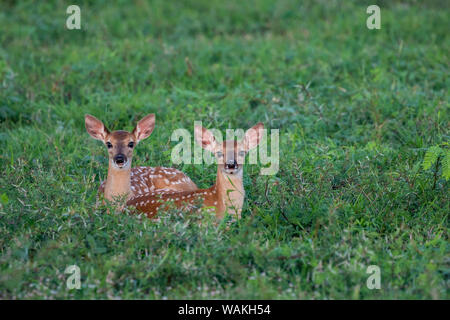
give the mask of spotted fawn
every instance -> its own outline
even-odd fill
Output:
[[[235,218],[240,218],[245,194],[243,183],[243,166],[246,154],[251,149],[256,147],[261,141],[264,127],[262,123],[258,123],[247,131],[241,141],[228,140],[221,143],[217,142],[213,134],[208,130],[200,126],[195,126],[195,139],[204,149],[214,153],[218,166],[217,171],[216,182],[211,188],[178,192],[174,191],[168,191],[154,192],[143,195],[136,196],[128,201],[127,205],[134,206],[139,211],[143,212],[150,218],[156,217],[161,205],[169,202],[174,203],[176,207],[188,210],[194,206],[197,201],[202,202],[202,207],[210,207],[215,214],[216,218],[222,219],[227,212]]]
[[[156,167],[139,167],[131,168],[133,154],[133,150],[140,141],[150,136],[155,126],[155,114],[149,114],[140,120],[132,132],[125,131],[121,130],[110,132],[101,121],[90,115],[85,115],[85,124],[87,132],[95,139],[102,141],[107,148],[109,157],[109,164],[107,178],[100,184],[99,193],[104,193],[104,198],[109,201],[129,200],[139,196],[144,196],[156,191],[161,191],[166,192],[170,190],[177,191],[192,191],[197,190],[196,184],[182,172],[174,168]]]

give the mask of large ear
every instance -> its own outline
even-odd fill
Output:
[[[85,117],[85,126],[88,133],[95,139],[103,141],[105,140],[107,135],[109,134],[109,130],[105,127],[103,123],[92,115],[86,114]]]
[[[214,136],[210,131],[203,127],[197,124],[194,128],[194,135],[195,139],[200,146],[205,149],[209,151],[214,152],[215,149],[217,144],[216,140]]]
[[[138,142],[150,136],[155,126],[155,114],[149,114],[139,121],[132,133],[133,133],[135,137],[137,142]]]
[[[246,131],[244,138],[244,144],[247,151],[254,148],[261,142],[263,133],[264,125],[260,122],[254,126]]]

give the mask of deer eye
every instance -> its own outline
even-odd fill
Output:
[[[134,142],[129,142],[128,146],[129,148],[133,148],[134,146]]]
[[[223,155],[223,153],[219,151],[219,152],[216,153],[218,157],[222,157]]]
[[[111,143],[109,142],[107,142],[106,145],[108,149],[112,148],[113,147]]]

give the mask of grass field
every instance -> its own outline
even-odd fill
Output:
[[[74,1],[2,1],[0,8],[0,299],[133,299],[448,299],[450,265],[448,235],[449,183],[445,178],[449,168],[449,72],[448,1],[377,1],[381,9],[381,30],[366,29],[367,7],[373,2],[357,1],[168,1],[80,1],[82,30],[66,30],[66,8]],[[150,112],[157,115],[156,130],[136,148],[133,165],[172,166],[170,155],[174,144],[169,138],[176,128],[185,128],[192,132],[195,119],[210,128],[248,128],[261,120],[267,128],[280,129],[280,171],[274,176],[259,176],[260,165],[246,165],[244,179],[247,194],[242,219],[227,230],[212,223],[200,227],[195,216],[183,219],[169,212],[158,222],[132,214],[109,214],[95,206],[97,188],[107,171],[107,149],[85,132],[84,113],[95,115],[111,128],[131,130],[139,119]],[[213,185],[216,172],[216,165],[179,165],[201,188]],[[81,271],[81,290],[67,290],[65,268],[77,264]],[[378,265],[381,272],[381,290],[369,290],[366,285],[368,265]],[[422,165],[427,151],[434,146],[443,151],[426,165]]]

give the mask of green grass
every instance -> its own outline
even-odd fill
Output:
[[[422,165],[426,149],[439,145],[445,149],[449,140],[449,71],[448,4],[444,1],[381,1],[382,30],[366,29],[366,9],[370,1],[245,1],[158,1],[80,1],[82,31],[65,29],[66,7],[74,2],[2,2],[0,9],[0,298],[38,299],[59,298],[91,299],[98,298],[327,299],[448,299],[449,261],[448,235],[449,184],[442,175],[442,161],[425,170]],[[276,176],[260,176],[258,164],[245,166],[244,184],[247,192],[242,219],[228,230],[210,223],[199,227],[196,216],[182,219],[170,211],[158,223],[132,214],[107,214],[103,208],[95,208],[96,187],[106,174],[107,162],[105,147],[88,136],[84,127],[84,113],[92,113],[114,129],[131,129],[143,115],[153,112],[158,116],[155,132],[137,147],[133,165],[171,166],[172,131],[183,126],[192,132],[194,119],[211,128],[248,128],[261,120],[267,128],[280,128],[280,169]],[[215,179],[215,166],[179,165],[201,188],[211,186]],[[74,264],[81,268],[81,290],[67,290],[65,268]],[[369,290],[366,285],[368,265],[378,265],[381,270],[381,290]]]

